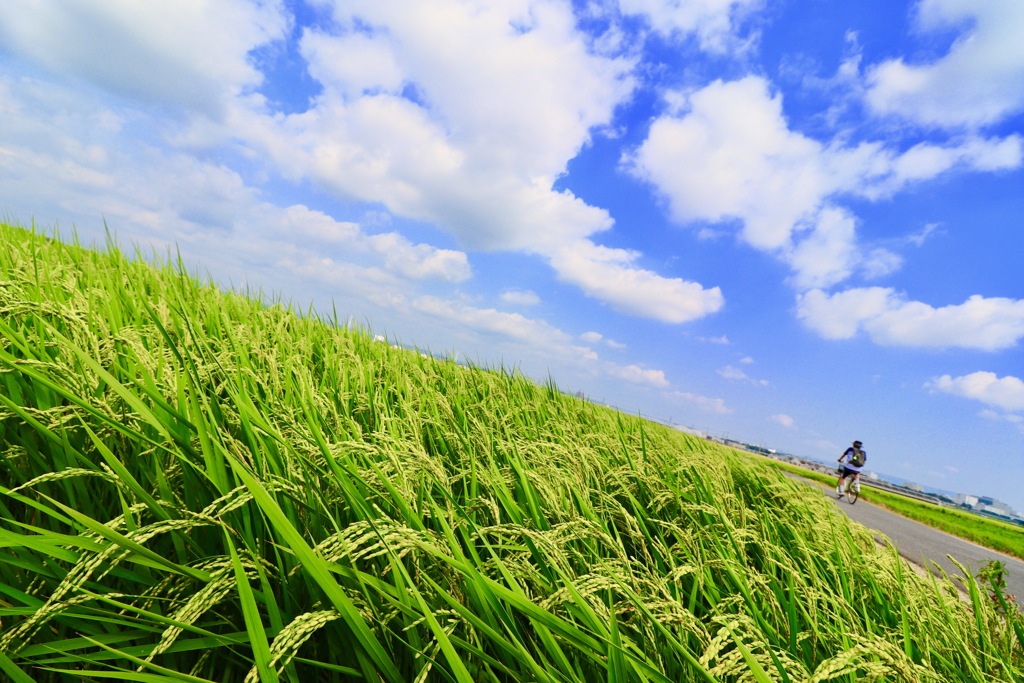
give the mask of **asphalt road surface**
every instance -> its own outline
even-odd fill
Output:
[[[1007,570],[1006,583],[1007,592],[1016,596],[1017,603],[1024,608],[1024,561],[964,540],[861,500],[850,506],[845,499],[836,501],[834,488],[824,488],[815,482],[805,480],[824,495],[835,502],[837,509],[855,521],[888,537],[901,555],[911,562],[935,571],[934,565],[938,565],[949,577],[962,576],[963,572],[950,561],[947,556],[952,556],[975,575],[987,560],[998,560],[1003,562]]]

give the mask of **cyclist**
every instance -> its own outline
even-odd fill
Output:
[[[866,462],[866,454],[862,448],[862,442],[858,440],[854,440],[850,448],[848,448],[838,460],[840,464],[841,470],[836,490],[837,498],[842,498],[844,494],[843,489],[844,484],[847,477],[854,477],[854,485],[859,491],[859,481],[861,469]]]

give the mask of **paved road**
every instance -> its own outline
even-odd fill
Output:
[[[976,575],[978,571],[986,561],[992,559],[1002,561],[1007,569],[1007,592],[1016,595],[1018,604],[1024,607],[1024,561],[977,545],[889,511],[861,500],[852,506],[843,501],[835,501],[834,487],[826,489],[815,482],[805,480],[835,502],[837,508],[855,521],[873,530],[879,531],[891,540],[901,555],[910,561],[933,570],[937,564],[950,577],[963,574],[946,556],[952,556]]]

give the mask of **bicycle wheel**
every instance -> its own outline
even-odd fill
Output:
[[[850,505],[855,504],[859,496],[859,486],[855,486],[852,482],[846,486],[846,498]]]

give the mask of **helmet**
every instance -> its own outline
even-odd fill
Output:
[[[853,446],[858,447],[862,446],[862,442],[858,440],[856,440],[853,442]]]

